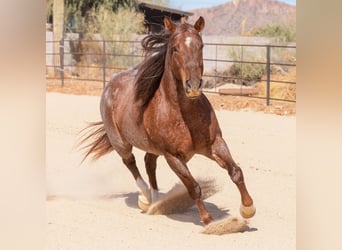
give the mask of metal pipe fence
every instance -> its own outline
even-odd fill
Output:
[[[278,79],[274,79],[275,71],[279,75],[285,75],[291,69],[296,68],[296,46],[268,45],[240,44],[208,43],[204,43],[203,55],[204,67],[204,73],[203,77],[205,85],[202,91],[223,94],[230,94],[234,95],[265,99],[268,106],[271,100],[291,102],[296,102],[295,94],[290,97],[280,97],[272,96],[271,90],[276,84],[281,85],[284,89],[293,88],[295,93],[296,80]],[[46,41],[46,46],[51,48],[54,43],[59,43],[59,52],[46,51],[46,59],[47,79],[57,79],[61,81],[61,86],[64,87],[64,82],[68,79],[79,81],[101,82],[104,88],[113,73],[122,71],[139,63],[143,60],[143,52],[141,46],[140,41],[115,41],[93,40],[69,40],[65,39],[60,41]],[[261,95],[251,91],[245,91],[255,89],[253,87],[256,82],[265,84],[264,88],[265,92]],[[53,58],[55,56],[59,57],[59,63],[57,66]],[[229,91],[230,86],[235,86],[233,90]]]

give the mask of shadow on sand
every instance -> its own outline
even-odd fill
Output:
[[[181,222],[190,223],[194,224],[198,226],[204,226],[201,221],[197,207],[194,205],[191,206],[178,211],[174,213],[164,214],[158,214],[163,215],[173,220]],[[204,201],[205,206],[214,219],[214,221],[218,221],[233,216],[229,213],[229,209],[221,209],[214,204],[213,203]],[[142,213],[144,213],[138,206],[137,202],[139,193],[137,192],[129,192],[131,193],[119,194],[114,194],[107,197],[111,199],[118,198],[123,198],[127,206],[136,209]],[[243,232],[251,232],[256,231],[259,229],[247,226]],[[164,193],[160,195],[165,195]]]

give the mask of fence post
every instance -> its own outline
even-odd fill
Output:
[[[270,104],[270,45],[267,45],[266,48],[266,60],[267,58],[266,67],[266,103],[268,107]]]
[[[103,42],[103,51],[102,55],[103,67],[103,88],[105,88],[106,78],[106,44],[104,39]]]
[[[134,42],[131,42],[131,54],[130,52],[131,58],[131,65],[134,65],[134,55],[133,57],[134,53]]]
[[[242,95],[242,91],[243,81],[244,80],[243,76],[244,70],[243,65],[244,67],[243,60],[243,48],[245,47],[241,46],[240,47],[240,95]]]
[[[60,71],[61,81],[61,85],[63,88],[64,84],[64,39],[62,36],[62,40],[61,38],[59,46],[60,63]]]
[[[217,46],[219,45],[215,44],[215,92],[217,92],[217,76],[218,72],[217,65],[217,49],[218,51]]]

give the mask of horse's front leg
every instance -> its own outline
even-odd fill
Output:
[[[204,224],[208,224],[213,220],[211,216],[208,212],[204,205],[204,204],[201,198],[201,189],[199,185],[195,180],[188,169],[184,161],[179,158],[172,155],[173,154],[166,153],[164,156],[168,163],[171,168],[181,180],[187,189],[188,192],[190,196],[195,202],[198,208],[201,219]]]
[[[227,170],[232,180],[236,185],[240,193],[241,197],[241,201],[240,214],[245,218],[250,218],[254,216],[256,211],[255,206],[254,208],[253,200],[249,194],[246,187],[242,170],[235,162],[232,157],[226,144],[222,137],[218,136],[213,145],[212,145],[210,158],[214,159],[220,166]]]

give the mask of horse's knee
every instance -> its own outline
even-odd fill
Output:
[[[227,158],[229,159],[224,159],[224,158],[219,156],[215,154],[213,154],[213,159],[223,168],[228,171],[228,173],[231,178],[233,182],[237,184],[243,181],[243,174],[241,168],[238,166],[236,164],[232,158],[230,157]]]
[[[188,192],[191,198],[195,201],[201,199],[201,189],[199,184],[195,182],[193,185],[187,186]]]
[[[243,174],[241,168],[237,166],[233,166],[230,172],[231,173],[229,173],[232,180],[235,184],[238,184],[244,181]]]
[[[132,174],[135,180],[136,180],[141,176],[139,171],[136,165],[136,162],[135,158],[133,154],[129,154],[128,156],[122,156],[122,160],[123,162],[130,171]]]
[[[135,158],[133,154],[131,154],[126,157],[122,158],[123,163],[128,166],[135,165],[136,163],[136,162]]]

